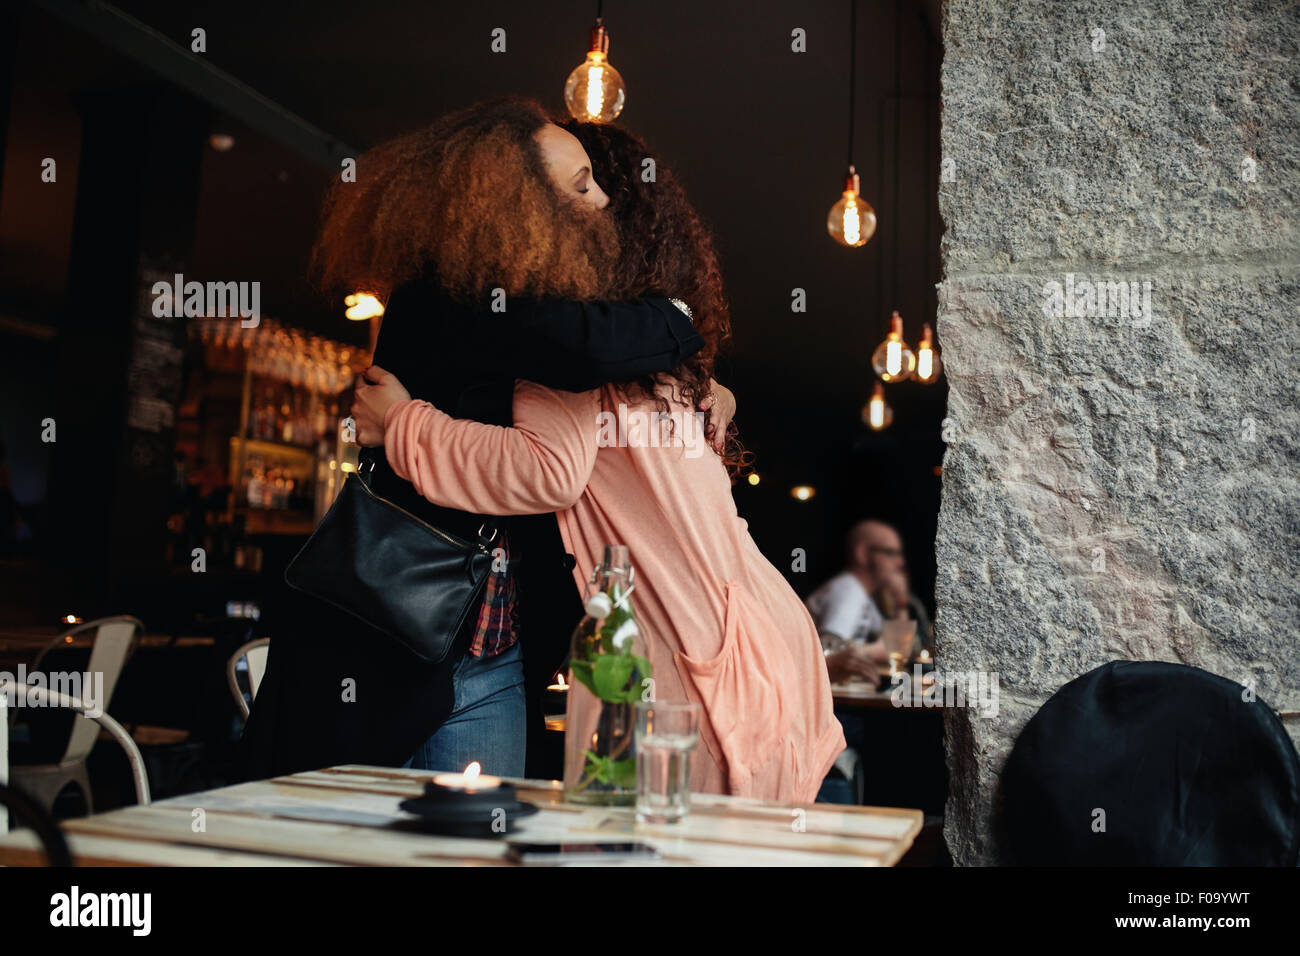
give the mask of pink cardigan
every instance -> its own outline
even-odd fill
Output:
[[[513,429],[454,419],[424,401],[394,403],[385,417],[387,457],[394,470],[433,503],[460,510],[497,515],[556,512],[565,546],[576,557],[575,582],[583,590],[606,544],[627,544],[636,573],[635,605],[648,646],[657,700],[696,700],[702,708],[701,747],[691,762],[693,790],[810,803],[846,740],[833,710],[827,671],[816,628],[802,601],[756,546],[735,506],[728,477],[719,456],[707,447],[688,406],[674,402],[675,431],[652,436],[637,416],[657,412],[657,404],[644,396],[632,401],[612,386],[575,395],[520,381],[515,386]],[[571,704],[566,737],[576,747],[588,734],[595,715],[575,712]],[[620,404],[628,431],[619,441]]]

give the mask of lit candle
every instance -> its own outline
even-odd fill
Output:
[[[421,796],[401,801],[399,808],[422,818],[421,829],[455,836],[497,838],[512,829],[512,821],[535,812],[536,808],[518,800],[514,786],[498,777],[480,773],[480,763],[472,762],[463,773],[438,774],[426,782]]]
[[[565,676],[561,673],[557,673],[555,677],[556,683],[547,686],[547,691],[563,692],[567,692],[569,686],[565,680]]]
[[[475,760],[467,766],[462,774],[448,773],[434,775],[433,784],[452,790],[463,791],[469,793],[499,788],[503,783],[499,777],[480,773],[481,765]]]
[[[926,663],[930,662],[931,658],[930,652],[926,649],[922,649],[919,655],[919,660]]]

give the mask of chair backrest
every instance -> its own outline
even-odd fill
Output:
[[[0,694],[5,695],[9,707],[24,704],[46,707],[53,706],[74,710],[87,723],[92,721],[107,730],[124,749],[131,768],[138,804],[148,805],[151,799],[147,776],[142,755],[132,738],[119,723],[105,712],[99,712],[95,717],[87,713],[89,707],[81,700],[44,687],[6,682],[0,685]]]
[[[37,656],[31,669],[38,672],[49,653],[67,644],[81,634],[89,632],[94,636],[87,669],[92,676],[102,674],[102,699],[96,702],[106,711],[120,676],[135,647],[144,626],[139,619],[125,614],[87,622],[64,632],[50,642]],[[68,744],[61,761],[65,763],[85,758],[90,753],[98,736],[98,727],[84,714],[74,721]]]
[[[269,651],[270,638],[259,638],[243,645],[236,650],[227,662],[226,672],[228,684],[243,718],[248,719],[250,710],[237,679],[238,664],[241,658],[246,660],[250,697],[255,699],[266,669],[266,664]]]
[[[1014,862],[1033,865],[1176,866],[1296,866],[1300,859],[1300,757],[1277,715],[1254,691],[1198,668],[1164,662],[1113,661],[1069,682],[1047,701],[1022,730],[1003,771],[1001,826]]]

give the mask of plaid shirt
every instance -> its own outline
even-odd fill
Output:
[[[503,530],[499,544],[504,556],[504,568],[500,570],[492,570],[487,579],[483,603],[480,610],[477,627],[468,652],[478,658],[494,657],[512,647],[518,639],[518,627],[516,617],[516,587],[515,576],[509,573],[509,548],[507,538]]]

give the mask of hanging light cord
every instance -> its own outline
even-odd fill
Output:
[[[901,13],[902,1],[897,0],[895,12],[894,61],[894,91],[895,107],[893,171],[893,211],[892,236],[893,251],[892,298],[895,308],[898,304],[898,270],[899,266],[898,245],[900,145],[901,133]]]
[[[851,166],[853,162],[854,128],[855,113],[856,43],[856,0],[850,0],[850,72],[849,97],[848,148],[847,165]]]
[[[603,0],[597,0],[597,21],[602,21]]]

